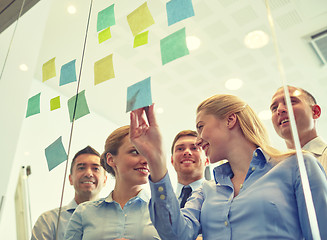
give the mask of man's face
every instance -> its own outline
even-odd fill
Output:
[[[204,173],[204,168],[208,162],[202,149],[196,145],[196,137],[192,136],[183,136],[178,139],[175,144],[173,149],[173,153],[171,159],[171,161],[177,173],[177,175],[181,175],[186,174],[195,178],[202,178]]]
[[[100,159],[97,155],[91,154],[80,154],[75,160],[72,171],[72,174],[69,175],[70,184],[74,186],[75,190],[75,194],[82,196],[86,199],[89,195],[91,198],[97,196],[105,184],[107,179],[104,169],[100,166]]]
[[[315,125],[314,120],[316,118],[313,110],[314,108],[312,104],[310,104],[305,93],[298,89],[294,87],[289,87],[289,92],[293,110],[298,132],[300,139],[308,135],[315,129]],[[288,141],[292,141],[292,136],[288,113],[285,101],[284,91],[281,87],[274,95],[272,99],[272,103],[270,108],[272,113],[272,122],[276,132],[279,136]]]

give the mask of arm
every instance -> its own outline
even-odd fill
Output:
[[[319,228],[321,239],[327,239],[327,230],[326,226],[327,216],[327,183],[326,176],[321,166],[316,159],[308,155],[304,155],[304,159],[309,181],[311,191]],[[299,169],[296,170],[295,177],[295,182],[294,186],[297,202],[300,221],[302,231],[305,239],[312,239],[311,229],[310,226],[306,207],[303,190]]]
[[[70,219],[66,230],[64,239],[67,240],[79,240],[83,238],[83,230],[84,232],[82,221],[82,211],[80,211],[81,207],[82,206],[78,206]]]
[[[54,239],[55,237],[55,229],[52,221],[47,220],[46,214],[49,214],[47,213],[42,213],[44,214],[40,215],[33,228],[32,233],[31,240],[37,240],[50,239]]]

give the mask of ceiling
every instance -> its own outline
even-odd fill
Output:
[[[163,113],[157,115],[168,149],[175,134],[182,129],[194,128],[196,106],[204,99],[214,94],[221,93],[235,94],[245,100],[257,112],[268,110],[272,95],[282,83],[270,28],[267,18],[267,9],[264,1],[252,0],[248,1],[236,0],[193,0],[195,16],[168,27],[165,0],[147,0],[148,6],[156,24],[149,27],[149,44],[133,49],[133,37],[125,17],[144,2],[144,0],[92,1],[92,5],[86,42],[84,46],[86,28],[88,20],[91,1],[56,0],[48,1],[51,6],[44,31],[32,33],[43,38],[37,65],[33,67],[36,80],[41,81],[43,63],[56,56],[57,76],[43,83],[67,97],[75,96],[78,83],[72,83],[59,87],[60,66],[76,58],[77,76],[81,72],[79,91],[86,89],[86,96],[91,112],[95,112],[119,125],[128,124],[129,116],[126,112],[126,87],[151,76],[152,97],[157,109],[162,107]],[[280,58],[288,84],[302,87],[313,93],[322,107],[322,116],[319,121],[318,128],[323,137],[327,138],[326,108],[327,70],[315,53],[309,43],[310,36],[327,28],[327,0],[269,0],[269,6],[273,18],[277,42],[280,52]],[[197,36],[202,43],[198,49],[190,51],[190,54],[162,66],[160,51],[160,40],[185,26],[187,36]],[[115,11],[116,25],[111,28],[112,38],[101,44],[97,41],[96,23],[97,13],[115,2]],[[94,62],[113,53],[115,78],[94,86]],[[259,49],[247,49],[242,42],[246,34],[254,30],[263,30],[271,37],[268,45]],[[225,88],[225,81],[231,78],[239,78],[243,80],[243,85],[240,89],[233,91]],[[276,136],[269,120],[264,120],[275,146],[284,146],[283,142]],[[78,11],[73,15],[68,14],[66,9],[69,4],[75,5]],[[33,12],[34,17],[38,16],[38,12]]]

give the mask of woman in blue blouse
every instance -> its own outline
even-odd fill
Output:
[[[65,239],[85,239],[89,240],[100,239],[123,239],[148,240],[159,239],[158,234],[152,224],[149,216],[148,205],[149,198],[142,188],[142,185],[147,183],[148,179],[149,171],[146,159],[141,155],[137,151],[130,141],[129,134],[129,126],[125,126],[114,130],[107,139],[105,145],[105,150],[101,157],[101,165],[111,174],[116,178],[114,190],[110,193],[108,197],[92,202],[87,202],[78,206],[71,218],[66,231]]]
[[[204,240],[223,239],[245,240],[282,239],[312,239],[300,175],[296,157],[293,152],[283,154],[269,145],[267,135],[263,125],[252,109],[240,99],[231,95],[216,95],[202,102],[197,108],[196,127],[199,135],[197,143],[202,147],[212,164],[226,158],[228,162],[219,166],[214,169],[214,180],[204,183],[188,200],[184,209],[180,210],[167,173],[166,160],[161,144],[160,132],[154,116],[153,105],[148,108],[135,110],[131,114],[131,140],[141,154],[147,158],[151,173],[150,177],[151,197],[149,208],[151,219],[162,239],[177,239],[182,240],[195,239],[201,232]],[[317,218],[321,239],[327,239],[327,184],[326,175],[317,159],[305,153],[304,160],[307,171]]]

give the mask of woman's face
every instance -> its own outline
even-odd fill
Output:
[[[214,163],[221,160],[227,159],[227,155],[225,154],[229,151],[227,149],[230,138],[229,128],[227,126],[227,120],[222,120],[218,118],[211,114],[205,114],[202,110],[197,114],[196,121],[196,126],[198,134],[198,139],[197,143],[201,146],[211,163]]]
[[[118,154],[114,156],[113,154],[110,162],[110,166],[114,168],[115,173],[116,181],[122,181],[126,182],[131,185],[137,185],[146,184],[148,180],[149,170],[145,157],[137,152],[136,148],[131,144],[129,136],[127,136],[123,139],[123,143],[118,150]]]

